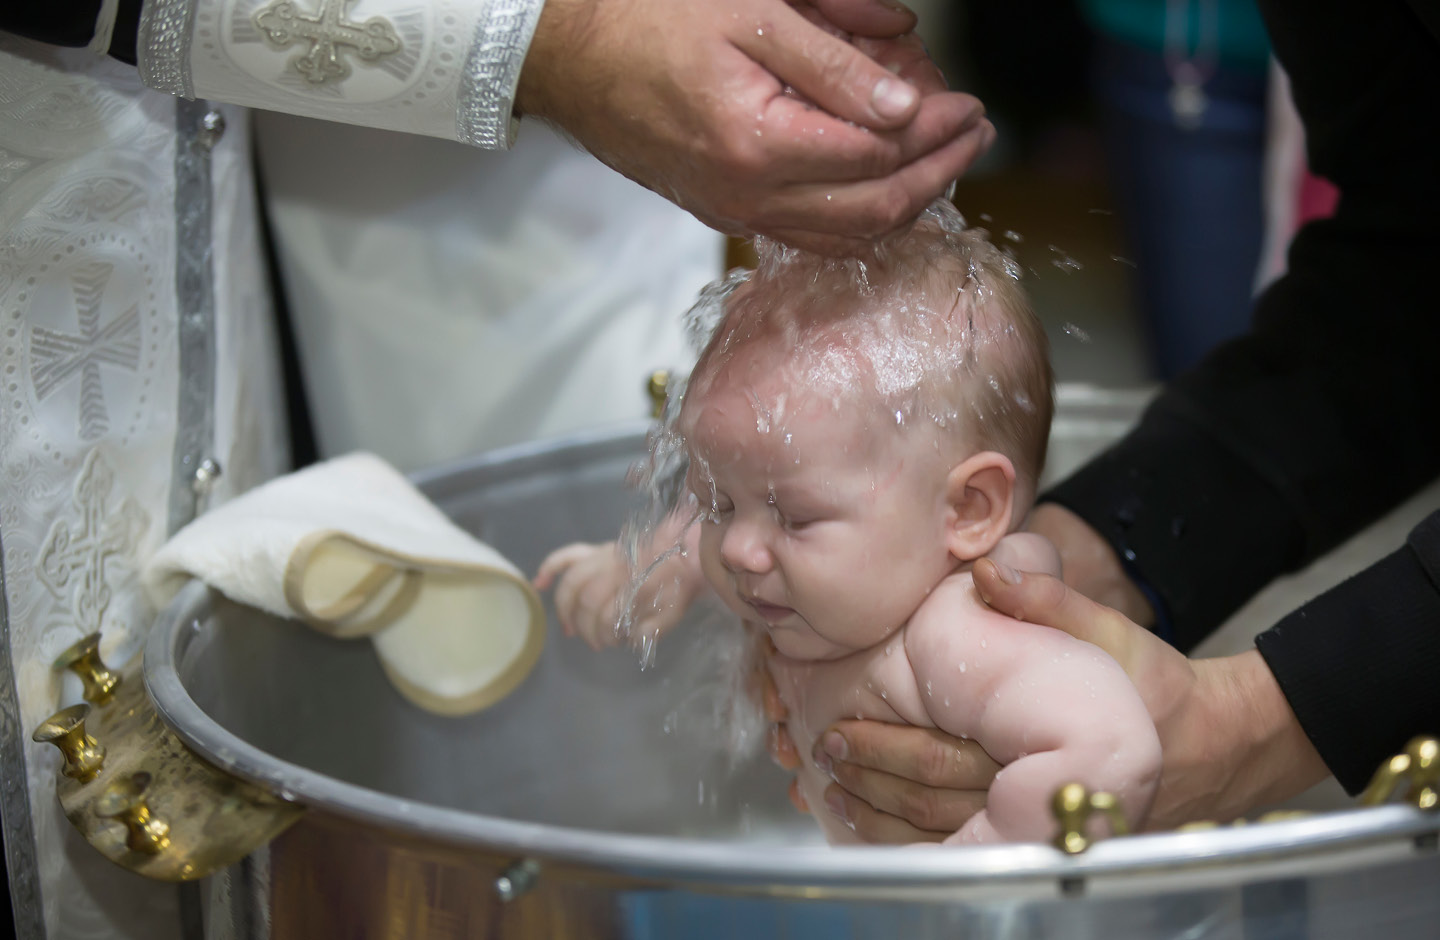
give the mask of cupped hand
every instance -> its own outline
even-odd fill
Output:
[[[913,17],[878,0],[729,0],[701,3],[666,0],[548,0],[521,74],[516,109],[552,121],[608,165],[689,210],[712,227],[735,235],[766,234],[800,247],[832,254],[862,253],[879,237],[904,227],[989,147],[994,134],[977,99],[950,91],[912,33]]]
[[[1285,800],[1324,778],[1328,773],[1260,655],[1254,650],[1227,657],[1192,660],[1114,609],[1100,605],[1054,577],[1020,572],[989,559],[980,559],[972,572],[979,595],[993,608],[1015,618],[1056,628],[1102,648],[1119,662],[1139,690],[1159,733],[1163,754],[1161,781],[1146,828],[1164,829],[1195,820],[1230,820],[1255,808]]]

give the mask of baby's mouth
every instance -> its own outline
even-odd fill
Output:
[[[757,615],[761,620],[769,624],[777,624],[791,617],[795,613],[792,608],[768,603],[758,599],[748,598],[742,598],[745,602]]]

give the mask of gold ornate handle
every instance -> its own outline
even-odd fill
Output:
[[[96,638],[88,637],[61,656],[56,665],[90,675],[86,693],[96,704],[72,706],[57,713],[35,730],[35,741],[55,744],[65,755],[64,775],[57,780],[57,796],[66,816],[96,850],[120,866],[156,880],[179,881],[203,877],[240,859],[296,822],[303,810],[210,765],[184,745],[154,712],[141,680],[139,656],[116,675],[99,660]]]
[[[1394,756],[1379,768],[1359,798],[1361,804],[1367,806],[1381,805],[1391,799],[1404,785],[1407,789],[1406,798],[1420,809],[1435,810],[1440,804],[1440,739],[1421,736],[1411,740],[1403,753]]]
[[[1097,811],[1109,821],[1112,835],[1121,836],[1129,834],[1128,824],[1114,794],[1102,791],[1092,793],[1079,783],[1069,783],[1057,790],[1052,800],[1052,811],[1059,826],[1059,831],[1054,841],[1055,847],[1069,854],[1078,854],[1085,851],[1092,843],[1086,831],[1090,819]]]
[[[170,846],[169,825],[152,813],[146,801],[146,792],[152,781],[152,774],[141,771],[113,781],[95,802],[93,808],[95,815],[103,819],[119,819],[128,829],[127,846],[130,850],[153,855]]]
[[[65,708],[50,717],[33,732],[32,739],[37,742],[54,744],[61,752],[64,758],[63,774],[81,783],[94,779],[102,770],[106,749],[85,731],[85,720],[91,710],[89,705],[81,704]]]
[[[670,381],[670,370],[660,369],[652,372],[647,380],[647,391],[652,402],[651,418],[658,418],[662,416],[668,396]]]
[[[62,652],[55,661],[55,668],[69,670],[79,676],[84,686],[83,699],[94,705],[103,705],[110,701],[121,680],[120,676],[106,668],[99,655],[100,634],[96,632],[85,637]]]

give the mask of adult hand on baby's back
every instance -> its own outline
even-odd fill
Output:
[[[983,558],[973,568],[974,583],[981,597],[993,608],[1014,618],[1059,629],[1105,650],[1122,666],[1138,689],[1160,736],[1163,758],[1160,784],[1146,828],[1163,829],[1199,819],[1229,820],[1260,806],[1284,800],[1324,778],[1328,773],[1260,655],[1253,649],[1234,656],[1193,660],[1115,610],[1095,602],[1054,577],[1022,572]]]
[[[863,252],[876,237],[904,227],[990,146],[994,133],[975,97],[949,91],[913,33],[914,15],[877,0],[728,0],[702,3],[671,0],[548,0],[520,77],[517,110],[555,122],[606,164],[691,211],[709,225],[732,234],[767,234],[794,245],[833,254]]]

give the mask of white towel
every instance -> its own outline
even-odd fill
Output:
[[[517,687],[536,663],[543,647],[545,620],[539,597],[523,574],[498,552],[457,527],[395,469],[373,454],[352,453],[273,480],[197,518],[163,546],[145,569],[144,582],[153,599],[162,606],[191,578],[201,579],[233,600],[280,616],[296,618],[336,638],[371,637],[387,676],[401,693],[420,706],[442,714],[463,714],[489,706]]]

